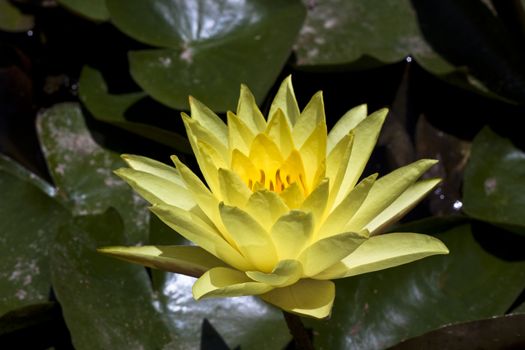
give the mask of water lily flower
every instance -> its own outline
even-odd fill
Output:
[[[439,183],[439,179],[418,179],[437,161],[424,159],[398,169],[380,178],[375,174],[360,178],[374,147],[387,112],[385,108],[367,116],[367,107],[363,105],[350,109],[327,134],[322,93],[316,93],[301,113],[298,107],[290,77],[283,82],[271,106],[268,119],[264,118],[248,88],[242,85],[236,113],[228,112],[226,125],[215,113],[195,99],[190,97],[191,117],[182,112],[187,134],[205,182],[176,157],[172,157],[175,167],[141,156],[122,155],[130,167],[115,171],[152,205],[151,211],[169,226],[195,245],[180,246],[107,247],[99,251],[129,261],[198,278],[193,286],[194,299],[254,295],[288,312],[323,319],[330,314],[335,294],[334,280],[388,268],[436,254],[448,254],[448,248],[437,239],[423,234],[402,232],[378,235],[384,228],[401,217]]]

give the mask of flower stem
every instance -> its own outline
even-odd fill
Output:
[[[309,336],[299,316],[283,311],[283,313],[285,320],[290,332],[293,337],[296,350],[314,350],[313,346]]]

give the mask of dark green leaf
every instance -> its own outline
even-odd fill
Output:
[[[50,108],[40,115],[37,120],[38,133],[47,164],[61,197],[65,198],[65,201],[75,215],[84,215],[102,213],[109,207],[114,207],[120,212],[125,221],[126,229],[130,242],[145,241],[147,234],[147,227],[148,213],[146,209],[146,203],[133,193],[129,186],[118,178],[112,171],[125,165],[117,154],[104,149],[95,142],[86,126],[79,105],[70,103],[64,103]]]
[[[407,340],[391,348],[391,350],[408,350],[415,349],[438,350],[446,349],[451,350],[476,349],[521,349],[525,348],[525,333],[523,325],[525,324],[525,315],[507,315],[488,319],[447,326],[423,335],[419,337]]]
[[[96,252],[96,248],[108,245],[126,244],[127,239],[123,232],[123,225],[117,213],[112,209],[102,215],[78,217],[70,224],[61,229],[51,255],[51,266],[53,286],[59,301],[62,306],[65,319],[72,336],[73,343],[76,349],[146,349],[177,348],[178,339],[173,339],[166,325],[163,317],[155,308],[156,300],[150,284],[149,278],[144,268],[104,256]]]
[[[21,32],[26,31],[34,27],[34,20],[33,16],[23,14],[19,9],[11,4],[9,0],[0,0],[0,30],[11,32]]]
[[[478,219],[500,225],[519,233],[525,233],[525,216],[522,211],[525,206],[525,153],[516,147],[508,140],[498,135],[488,128],[484,128],[476,137],[473,142],[470,160],[465,171],[463,188],[464,210],[467,214]]]
[[[51,185],[42,179],[11,159],[1,154],[0,155],[0,171],[3,171],[13,175],[19,179],[30,183],[38,188],[49,196],[51,197],[55,197],[57,193],[56,189]]]
[[[39,179],[19,166],[4,158],[0,158],[0,191],[2,199],[0,201],[0,245],[3,251],[0,257],[0,315],[8,311],[24,306],[48,300],[50,289],[50,280],[48,264],[48,249],[58,227],[67,217],[67,213],[50,195],[52,190]]]
[[[124,2],[117,0],[108,0],[108,7],[115,25],[132,37],[149,44],[162,47],[163,49],[130,52],[130,67],[133,78],[152,97],[169,106],[180,109],[188,109],[188,94],[194,96],[217,112],[235,108],[240,84],[244,83],[249,86],[260,104],[274,82],[291,51],[292,45],[303,21],[305,12],[300,0],[253,0],[242,2],[227,0],[210,2],[202,0],[164,0],[152,1],[132,0]]]
[[[107,87],[100,72],[92,68],[85,66],[82,71],[79,82],[79,96],[83,103],[96,119],[109,123],[126,130],[166,145],[183,152],[189,152],[190,148],[187,139],[176,133],[147,124],[129,121],[125,119],[125,113],[127,109],[141,99],[147,95],[143,92],[133,93],[121,95],[112,95],[107,92]]]
[[[109,19],[109,15],[108,11],[106,7],[106,0],[91,0],[87,1],[83,0],[58,0],[58,2],[67,8],[77,13],[93,20],[105,21]]]
[[[332,318],[328,321],[312,322],[318,335],[314,337],[316,345],[321,348],[332,349],[382,349],[395,344],[404,339],[416,336],[452,322],[464,322],[503,314],[514,302],[525,286],[525,262],[510,262],[497,257],[485,251],[475,239],[469,225],[463,225],[437,235],[450,249],[450,255],[430,257],[411,264],[338,281],[336,298]],[[479,232],[480,236],[490,237],[491,232]]]
[[[303,27],[296,45],[297,61],[298,65],[341,65],[361,61],[361,65],[376,65],[400,61],[412,51],[421,52],[440,62],[442,69],[445,65],[422,38],[419,32],[415,15],[409,0],[357,0],[351,1],[330,0],[319,2],[314,2],[308,12],[307,18]]]
[[[343,66],[354,69],[362,69],[400,61],[410,55],[425,69],[437,76],[455,85],[475,91],[485,96],[505,100],[524,100],[525,88],[523,82],[525,74],[521,63],[525,58],[505,28],[502,21],[492,13],[485,2],[464,0],[437,1],[391,0],[356,0],[350,1],[329,0],[311,2],[306,21],[295,47],[298,66]]]

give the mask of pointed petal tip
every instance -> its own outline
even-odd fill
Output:
[[[112,172],[116,175],[122,178],[125,178],[125,172],[130,168],[117,168],[119,169],[114,169]]]
[[[181,112],[181,116],[183,120],[184,124],[192,122],[193,120],[187,113],[183,112]]]
[[[440,161],[436,159],[425,159],[427,158],[420,160],[423,161],[428,162],[428,163],[433,165],[438,163]]]
[[[175,164],[177,166],[179,165],[177,164],[182,164],[177,155],[171,155],[170,158]]]
[[[96,248],[96,250],[98,253],[110,256],[118,256],[122,255],[122,251],[129,247],[119,246],[107,246],[105,247],[100,247]]]

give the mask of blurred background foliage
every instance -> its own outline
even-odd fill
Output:
[[[123,165],[118,153],[137,153],[168,162],[168,155],[176,153],[196,169],[178,112],[188,110],[187,95],[193,95],[220,114],[235,109],[240,83],[248,84],[264,112],[283,77],[292,73],[299,102],[303,107],[314,92],[323,89],[329,126],[352,106],[367,102],[371,111],[388,105],[391,111],[366,173],[385,172],[424,156],[441,160],[428,176],[441,176],[444,182],[396,228],[437,235],[450,249],[451,255],[432,257],[410,265],[338,281],[337,298],[331,320],[307,322],[317,349],[463,349],[468,348],[505,349],[525,347],[524,321],[525,303],[525,139],[520,126],[525,113],[525,2],[518,0],[144,0],[0,0],[0,322],[0,347],[42,349],[230,349],[284,349],[291,340],[280,313],[257,299],[248,297],[197,302],[191,298],[191,278],[130,265],[95,254],[95,247],[111,244],[182,243],[182,239],[148,214],[145,203],[111,172]]]

